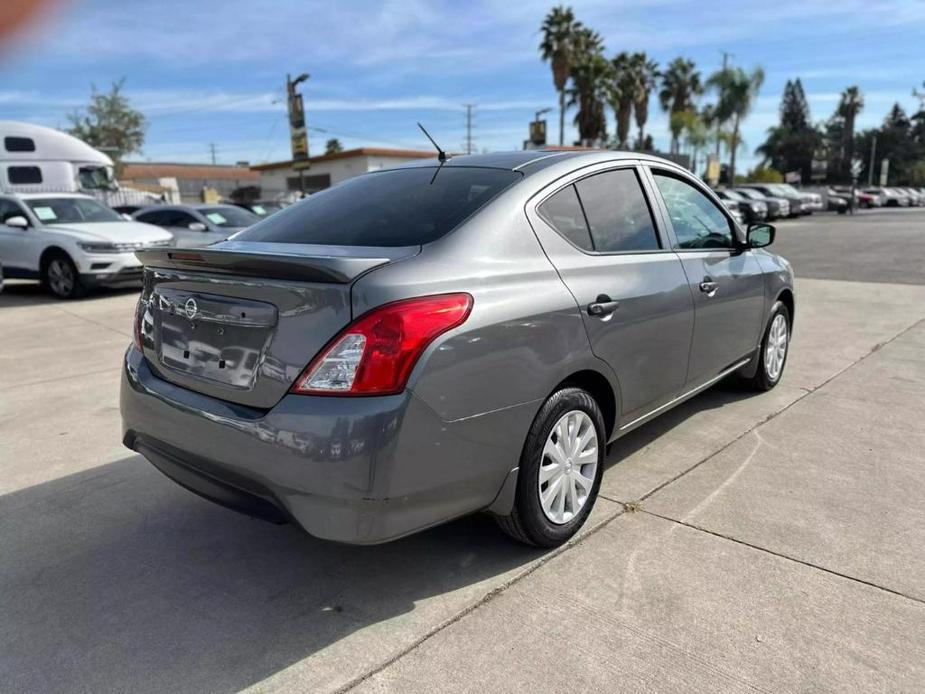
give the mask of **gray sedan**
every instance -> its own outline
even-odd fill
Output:
[[[463,156],[361,175],[312,196],[260,222],[231,240],[180,253],[167,249],[141,251],[146,281],[137,309],[134,344],[125,354],[121,393],[124,443],[181,485],[217,503],[276,522],[294,522],[316,537],[351,543],[380,543],[480,510],[496,515],[503,530],[522,542],[547,547],[564,543],[584,524],[599,492],[607,444],[732,374],[761,391],[776,387],[784,372],[794,315],[793,277],[788,262],[764,250],[774,239],[774,227],[760,223],[743,230],[704,183],[671,162],[637,153],[540,151]]]
[[[177,247],[198,247],[225,240],[233,234],[257,222],[260,218],[250,211],[233,205],[215,204],[188,204],[186,205],[157,205],[144,208],[132,214],[133,219],[158,226],[170,232],[173,236]]]

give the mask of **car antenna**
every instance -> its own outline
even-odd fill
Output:
[[[446,154],[440,147],[420,122],[417,122],[417,125],[434,146],[438,153],[438,160],[440,161],[441,165],[446,162],[448,158]]]

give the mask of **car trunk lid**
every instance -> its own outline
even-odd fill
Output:
[[[419,253],[420,247],[360,247],[236,242],[232,241],[201,249],[151,249],[136,253],[145,266],[145,280],[142,294],[144,353],[155,372],[163,379],[203,394],[263,410],[277,403],[314,355],[352,319],[350,294],[353,281],[373,269]]]

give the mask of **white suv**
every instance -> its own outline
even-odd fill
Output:
[[[93,286],[121,286],[140,284],[142,277],[141,265],[133,253],[142,248],[171,245],[172,235],[155,226],[126,219],[88,195],[60,193],[0,194],[0,260],[6,278],[38,278],[55,295],[62,298],[75,298]]]

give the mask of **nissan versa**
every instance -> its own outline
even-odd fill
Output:
[[[217,244],[198,249],[150,249],[137,252],[145,267],[133,344],[125,355],[121,399],[125,443],[187,489],[222,504],[271,521],[296,523],[316,537],[351,543],[381,543],[479,510],[494,513],[505,531],[525,543],[550,547],[568,540],[584,523],[599,491],[608,443],[728,375],[736,374],[761,391],[776,386],[784,370],[794,314],[793,277],[788,262],[762,249],[774,240],[774,228],[764,223],[740,230],[714,194],[685,170],[659,158],[611,152],[519,152],[458,157],[361,175],[306,199]]]

